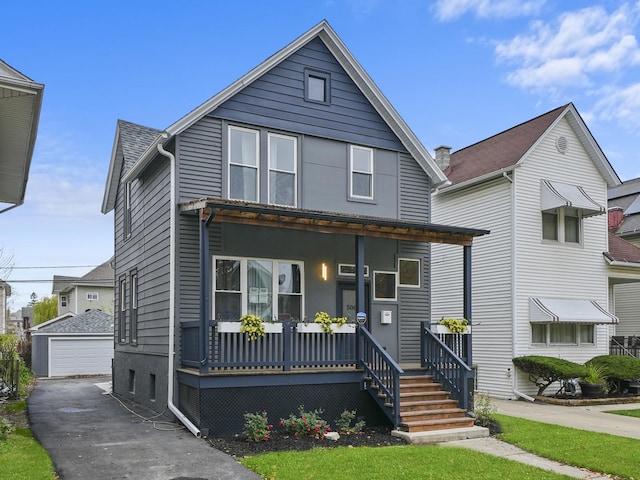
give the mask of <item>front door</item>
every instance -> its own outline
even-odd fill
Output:
[[[342,317],[347,317],[350,323],[355,323],[357,311],[356,306],[356,287],[355,283],[338,283],[337,300],[337,314]],[[369,284],[365,284],[365,312],[367,315],[367,321],[364,326],[369,329],[370,321],[369,323],[370,311],[369,305],[370,303]]]

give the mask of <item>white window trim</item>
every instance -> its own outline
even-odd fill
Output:
[[[372,284],[373,291],[373,301],[390,302],[396,302],[398,294],[397,290],[398,284],[398,273],[395,271],[379,271],[373,270],[373,286]],[[393,275],[395,279],[394,286],[394,298],[381,298],[376,296],[376,284],[375,280],[377,274]]]
[[[97,292],[86,292],[86,299],[89,301],[95,301],[99,300],[99,293]],[[93,298],[94,297],[96,298]]]
[[[297,173],[298,153],[298,139],[294,136],[272,133],[267,133],[267,139],[268,173],[267,186],[268,190],[267,195],[267,201],[269,202],[271,192],[270,171],[293,174],[294,180],[293,205],[282,205],[287,206],[297,207],[297,198],[298,194],[297,185],[298,177]],[[281,170],[276,168],[272,168],[271,163],[271,139],[276,137],[294,141],[294,148],[293,171]]]
[[[241,316],[247,313],[248,295],[247,275],[246,274],[248,261],[259,261],[272,262],[272,313],[273,319],[263,319],[268,321],[278,319],[278,302],[279,288],[277,271],[280,264],[296,264],[300,266],[300,288],[301,292],[298,294],[291,293],[286,295],[297,295],[301,297],[301,316],[304,317],[305,307],[305,284],[304,261],[300,260],[277,259],[267,258],[228,256],[212,256],[212,286],[214,301],[211,302],[212,318],[216,319],[215,304],[215,294],[218,292],[226,292],[239,294],[241,298]],[[217,260],[235,260],[240,261],[240,290],[218,290],[216,287],[215,265]]]
[[[398,275],[397,277],[398,287],[405,288],[420,288],[422,283],[422,277],[421,273],[422,273],[421,267],[422,263],[419,258],[415,258],[400,257],[398,260]],[[404,284],[400,282],[401,277],[400,272],[400,263],[403,261],[418,263],[418,284]]]
[[[542,218],[542,213],[552,213],[542,211],[540,217],[541,221],[541,235],[543,242],[556,244],[560,243],[565,245],[582,246],[583,244],[584,235],[583,218],[581,210],[577,209],[579,242],[567,242],[565,234],[565,209],[564,207],[556,209],[557,224],[556,225],[558,239],[547,239],[543,237],[544,231],[544,226]]]
[[[128,181],[125,185],[125,190],[124,223],[124,238],[125,240],[131,237],[132,227],[132,201],[131,197],[132,187],[132,183]]]
[[[545,342],[533,342],[533,325],[537,325],[534,323],[530,323],[531,346],[536,347],[560,347],[564,346],[569,347],[579,347],[581,346],[592,347],[596,346],[597,333],[596,329],[596,325],[586,323],[570,322],[572,325],[576,325],[576,336],[573,342],[551,342],[550,336],[551,336],[550,328],[550,323],[536,324],[545,326]],[[584,325],[591,326],[593,329],[593,334],[594,342],[581,342],[580,327]]]
[[[255,202],[260,202],[260,130],[252,129],[233,125],[229,125],[227,135],[227,197],[232,200],[246,200],[242,198],[233,198],[231,195],[231,166],[236,165],[245,168],[254,168],[256,171],[256,198]],[[235,163],[231,161],[231,130],[243,131],[253,133],[255,134],[256,148],[256,166]]]
[[[353,199],[372,200],[374,199],[374,181],[375,177],[374,162],[374,151],[370,148],[357,145],[349,145],[349,198]],[[356,195],[353,191],[353,173],[359,173],[366,174],[371,176],[371,195],[369,196]],[[354,170],[353,161],[353,154],[355,149],[364,150],[370,152],[370,160],[371,172],[365,172]]]
[[[351,264],[339,263],[337,273],[338,271],[338,276],[345,277],[355,277],[356,275],[355,273],[345,272],[343,270],[344,267],[353,268],[355,269],[355,264]],[[365,277],[369,277],[369,267],[368,265],[364,265],[364,275]]]

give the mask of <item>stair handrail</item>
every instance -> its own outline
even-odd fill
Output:
[[[470,394],[473,389],[474,372],[470,366],[455,353],[435,334],[430,330],[428,321],[422,322],[421,349],[421,363],[423,367],[429,368],[436,381],[442,384],[444,388],[450,392],[453,398],[458,400],[459,407],[468,411],[470,406]]]
[[[393,415],[394,428],[398,428],[400,424],[400,375],[405,372],[364,326],[358,326],[360,344],[358,362],[361,367],[364,371],[364,378],[369,377],[371,382],[376,384],[386,397],[387,402],[391,404]]]

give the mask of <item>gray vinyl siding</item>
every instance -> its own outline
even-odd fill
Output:
[[[177,148],[177,160],[179,175],[180,202],[206,197],[222,198],[223,192],[223,175],[222,164],[223,160],[222,143],[223,128],[221,120],[210,117],[204,117],[186,130],[178,137]]]
[[[430,222],[430,210],[431,200],[430,196],[431,188],[431,181],[427,175],[412,157],[405,155],[400,155],[399,160],[400,182],[399,202],[400,208],[400,219],[421,222]]]
[[[31,368],[35,375],[39,377],[44,377],[48,376],[48,365],[49,347],[48,336],[40,335],[32,335],[32,355],[31,360],[32,364]]]
[[[128,351],[134,353],[168,354],[169,272],[169,212],[170,190],[169,182],[170,168],[168,160],[164,157],[158,157],[145,172],[141,179],[135,180],[132,185],[132,234],[125,242],[122,238],[123,226],[123,185],[119,190],[115,211],[116,258],[115,272],[116,284],[114,306],[116,338],[118,338],[118,320],[120,300],[120,292],[117,286],[120,278],[126,277],[126,305],[128,311],[130,296],[130,271],[137,268],[138,276],[138,342],[136,347],[129,344],[130,332],[127,331],[127,344],[116,344],[116,351]],[[131,326],[127,311],[127,330]]]
[[[210,113],[216,117],[293,132],[338,140],[391,150],[405,151],[404,147],[322,42],[317,37]],[[331,76],[331,104],[327,105],[304,101],[304,71],[306,67],[323,72],[329,72]]]

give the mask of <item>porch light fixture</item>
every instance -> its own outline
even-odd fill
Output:
[[[328,271],[327,264],[323,262],[321,266],[321,276],[323,280],[323,281],[327,281],[328,277]]]

